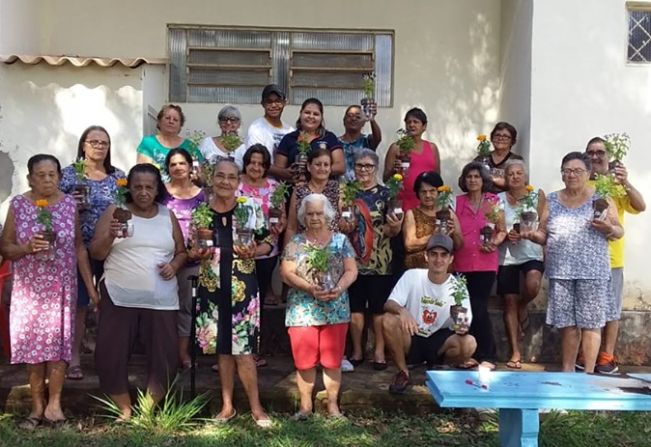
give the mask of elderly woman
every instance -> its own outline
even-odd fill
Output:
[[[464,239],[464,245],[455,252],[455,270],[466,276],[473,317],[470,332],[475,338],[477,342],[476,359],[489,368],[495,369],[496,352],[493,331],[488,311],[488,298],[496,277],[498,266],[498,247],[507,235],[504,229],[504,218],[498,197],[490,192],[491,180],[488,170],[479,162],[471,162],[463,168],[459,181],[460,188],[465,194],[457,196],[455,209]]]
[[[60,401],[67,363],[71,363],[77,292],[77,266],[89,297],[94,301],[99,300],[93,284],[87,251],[84,246],[77,215],[75,200],[58,189],[61,173],[59,161],[51,155],[39,154],[28,159],[28,180],[31,190],[12,198],[0,244],[0,253],[3,258],[13,261],[13,289],[10,308],[11,364],[26,363],[32,399],[32,407],[29,417],[19,425],[24,428],[33,429],[43,421],[54,422],[65,421]],[[47,379],[47,402],[45,391]]]
[[[165,185],[166,189],[162,203],[173,212],[179,224],[184,241],[188,242],[191,238],[190,227],[192,212],[197,206],[205,201],[205,193],[191,181],[192,167],[192,158],[187,150],[180,148],[174,148],[168,154],[165,161],[165,167],[170,177],[170,182]],[[177,273],[179,299],[178,326],[179,346],[179,359],[183,368],[189,368],[191,364],[189,349],[189,344],[191,324],[191,282],[187,280],[189,276],[198,274],[198,262],[188,261]]]
[[[260,304],[254,258],[271,253],[274,243],[265,228],[265,221],[260,207],[253,201],[236,195],[240,179],[238,167],[232,159],[219,159],[213,168],[213,194],[209,205],[212,216],[213,248],[207,249],[191,248],[190,258],[201,258],[199,281],[200,310],[197,319],[197,337],[199,345],[205,354],[217,353],[222,394],[222,409],[215,419],[223,423],[230,421],[237,413],[233,405],[234,377],[236,369],[246,392],[254,421],[259,427],[270,427],[272,422],[260,403],[258,390],[256,365],[253,356],[258,353],[260,320]],[[255,231],[255,239],[247,243],[236,238],[238,231]]]
[[[504,166],[507,191],[498,194],[504,209],[505,228],[509,230],[505,241],[500,245],[499,258],[499,268],[497,278],[497,293],[504,298],[504,313],[503,317],[508,341],[511,348],[511,355],[506,367],[513,369],[520,369],[522,360],[518,340],[526,331],[529,325],[528,304],[539,294],[542,274],[544,270],[542,246],[520,237],[520,229],[528,230],[531,223],[522,221],[521,213],[535,211],[538,217],[542,214],[545,204],[544,191],[528,191],[528,172],[523,160],[511,159]]]
[[[492,183],[490,191],[496,194],[507,189],[505,181],[505,169],[506,163],[510,160],[524,160],[521,156],[512,152],[512,148],[515,144],[517,140],[517,132],[514,126],[506,122],[498,122],[490,133],[490,139],[494,150],[490,154],[487,159],[481,156],[477,156],[474,161],[485,163],[490,170]]]
[[[287,306],[286,321],[297,374],[297,382],[300,395],[300,407],[294,418],[301,421],[309,417],[313,410],[312,393],[315,383],[316,367],[319,362],[323,369],[323,378],[328,398],[328,414],[333,417],[342,417],[337,403],[341,380],[341,365],[350,315],[347,290],[357,277],[357,270],[354,252],[347,237],[340,233],[331,231],[330,223],[335,217],[335,212],[328,199],[322,194],[309,194],[301,203],[298,214],[299,222],[305,226],[305,231],[293,236],[283,253],[280,271],[284,282],[290,287]],[[332,280],[328,286],[321,276],[330,272]]]
[[[403,236],[406,253],[404,265],[408,268],[428,268],[426,257],[426,247],[431,235],[436,231],[436,213],[441,210],[438,198],[439,193],[438,188],[444,185],[439,173],[432,171],[427,171],[418,175],[414,184],[414,191],[419,201],[419,205],[415,208],[408,210],[405,215],[405,221],[403,227]],[[441,229],[453,239],[455,251],[464,246],[457,216],[453,211],[449,209],[451,219],[447,221],[447,228]]]
[[[159,169],[162,169],[165,165],[165,159],[170,149],[179,148],[187,149],[195,160],[203,161],[203,156],[196,146],[189,139],[185,139],[179,135],[182,128],[185,122],[185,116],[180,106],[173,104],[169,104],[162,107],[157,116],[157,134],[145,136],[140,143],[137,149],[137,163],[151,163]],[[163,173],[163,181],[169,181],[168,173]]]
[[[296,126],[296,130],[285,135],[281,141],[274,156],[274,161],[270,171],[276,178],[292,181],[294,180],[297,167],[295,163],[296,159],[299,154],[299,141],[305,140],[309,143],[311,152],[323,147],[332,153],[332,170],[331,175],[338,176],[345,173],[345,161],[342,146],[335,134],[325,129],[323,104],[317,98],[308,98],[302,104]]]
[[[125,238],[122,225],[114,216],[115,206],[110,206],[101,217],[89,249],[92,257],[104,261],[104,275],[100,283],[101,302],[99,307],[101,316],[98,329],[95,360],[101,390],[109,395],[121,412],[120,419],[125,420],[131,417],[131,401],[129,393],[128,362],[137,336],[143,344],[147,358],[147,391],[155,403],[162,399],[177,367],[178,352],[177,313],[179,306],[176,273],[183,268],[187,257],[182,233],[177,220],[173,213],[161,204],[165,190],[158,168],[150,164],[138,164],[129,170],[125,206],[131,216],[133,235]]]
[[[586,153],[571,152],[564,157],[561,164],[562,179],[566,187],[550,194],[541,218],[541,225],[536,231],[522,232],[521,237],[546,246],[545,268],[549,283],[547,318],[545,322],[561,330],[562,356],[562,371],[573,372],[578,350],[581,343],[585,364],[585,372],[594,372],[601,339],[601,328],[605,326],[608,317],[607,312],[609,296],[612,292],[608,248],[608,241],[621,238],[625,232],[618,220],[616,207],[612,199],[608,199],[609,205],[605,219],[594,219],[593,202],[600,198],[588,183],[592,162]]]
[[[412,108],[406,114],[404,120],[406,133],[413,139],[414,146],[409,155],[410,161],[409,167],[406,171],[402,167],[400,157],[400,149],[397,142],[392,143],[386,154],[384,167],[383,178],[385,182],[396,172],[401,173],[404,178],[404,187],[399,196],[403,203],[403,209],[407,211],[418,206],[419,202],[414,189],[416,178],[421,172],[434,171],[440,174],[441,168],[439,151],[435,143],[426,140],[422,137],[427,127],[427,117],[424,111],[419,108]]]
[[[217,123],[221,132],[220,136],[207,137],[200,142],[199,149],[204,158],[211,163],[215,163],[217,157],[233,158],[240,169],[242,169],[243,156],[246,149],[242,141],[238,138],[238,133],[241,123],[241,115],[239,110],[235,106],[227,105],[220,110],[218,114]]]
[[[83,161],[83,172],[78,173],[74,165],[70,165],[62,170],[62,176],[59,187],[63,193],[70,194],[78,200],[78,207],[81,229],[84,245],[88,246],[94,234],[97,222],[102,214],[110,204],[114,202],[117,189],[116,183],[117,179],[125,178],[125,172],[111,165],[111,141],[108,132],[101,126],[93,125],[84,130],[79,140],[76,158]],[[86,329],[86,320],[87,310],[90,300],[80,275],[78,278],[78,284],[77,307],[72,358],[66,375],[67,379],[80,380],[84,377],[80,362],[80,352]],[[102,262],[91,260],[91,266],[94,282],[98,281],[102,274]],[[81,184],[87,188],[87,203],[83,204],[84,198],[75,187]]]
[[[395,216],[389,206],[390,197],[388,188],[378,184],[376,175],[379,164],[379,158],[373,150],[363,149],[356,154],[354,165],[355,174],[361,190],[355,201],[355,213],[357,225],[351,225],[348,235],[355,250],[359,275],[357,279],[351,286],[349,291],[351,314],[350,330],[353,350],[349,360],[354,367],[362,363],[364,354],[362,343],[366,311],[372,314],[372,325],[375,336],[373,367],[377,370],[386,369],[385,350],[382,328],[383,307],[395,283],[395,277],[392,273],[392,251],[389,239],[399,234],[403,219]]]

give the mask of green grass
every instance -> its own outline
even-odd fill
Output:
[[[56,447],[115,447],[238,446],[300,447],[379,446],[383,447],[406,446],[499,446],[497,419],[495,415],[481,416],[473,412],[432,414],[427,416],[415,416],[374,412],[363,415],[351,415],[348,421],[335,421],[317,416],[306,422],[289,421],[286,414],[273,414],[277,425],[272,429],[264,431],[255,427],[249,414],[241,414],[230,424],[222,426],[201,422],[192,431],[171,431],[160,428],[144,429],[137,427],[106,423],[104,418],[90,418],[76,420],[61,428],[39,428],[32,432],[26,432],[16,428],[14,418],[9,415],[0,416],[0,446],[25,447],[39,446]],[[566,415],[554,414],[544,415],[541,427],[540,445],[545,447],[648,446],[651,429],[648,413],[602,413],[572,412]]]

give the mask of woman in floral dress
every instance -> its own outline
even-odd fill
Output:
[[[272,241],[265,229],[265,221],[260,207],[252,200],[236,196],[240,178],[238,168],[234,161],[224,158],[215,164],[213,176],[213,194],[210,204],[213,214],[214,248],[201,250],[194,247],[190,252],[190,258],[201,258],[199,281],[200,310],[197,319],[197,341],[202,351],[207,354],[218,353],[219,371],[222,390],[222,409],[215,419],[224,423],[235,417],[236,411],[233,405],[234,374],[236,369],[247,393],[253,418],[256,424],[262,427],[270,427],[271,420],[262,407],[259,399],[256,367],[253,355],[258,353],[260,304],[255,267],[255,257],[272,251]],[[254,240],[247,244],[238,244],[235,239],[236,227],[254,231]]]
[[[0,254],[13,262],[13,288],[10,312],[11,364],[26,363],[32,398],[32,409],[28,418],[20,424],[23,428],[33,429],[43,421],[58,422],[66,420],[59,403],[67,364],[71,361],[77,293],[77,262],[88,293],[94,301],[99,300],[92,281],[87,252],[84,247],[77,217],[75,200],[57,189],[61,173],[59,161],[51,155],[38,154],[28,160],[28,178],[31,190],[12,199],[0,245]],[[42,233],[51,230],[54,234],[54,242],[48,242]],[[48,400],[44,399],[47,378]]]

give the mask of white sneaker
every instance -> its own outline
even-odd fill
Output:
[[[341,364],[341,368],[342,372],[353,372],[355,368],[349,360],[345,358],[343,358]]]

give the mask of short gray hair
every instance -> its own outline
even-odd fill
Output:
[[[226,105],[219,111],[218,116],[218,120],[221,121],[225,120],[229,118],[234,118],[241,122],[241,115],[238,109],[234,106],[230,105]]]
[[[529,170],[524,160],[518,159],[508,159],[504,166],[504,171],[505,175],[506,175],[511,167],[518,166],[522,168],[524,172],[525,176],[525,180],[528,184],[529,180]]]
[[[379,166],[379,158],[376,152],[368,148],[363,148],[362,150],[357,153],[356,154],[354,158],[355,163],[356,162],[363,158],[371,158],[376,168]]]
[[[237,171],[238,175],[242,173],[241,172],[240,168],[237,164],[233,158],[227,157],[218,156],[214,159],[216,160],[213,166],[213,177],[217,169],[220,164],[229,164],[235,167]]]
[[[336,213],[333,207],[330,203],[328,199],[325,195],[318,193],[312,193],[303,198],[300,204],[297,213],[297,219],[300,224],[305,228],[305,218],[306,208],[308,203],[319,203],[323,204],[325,217],[327,224],[333,221],[336,215]]]

